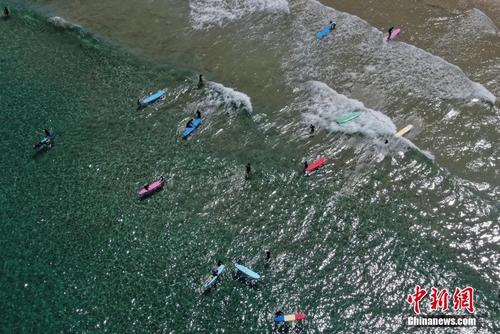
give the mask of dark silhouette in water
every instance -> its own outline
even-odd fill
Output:
[[[394,27],[390,27],[388,31],[388,34],[387,41],[389,41],[393,30],[394,30]]]
[[[10,17],[10,12],[8,8],[6,7],[4,7],[3,13],[3,17],[6,18]]]
[[[251,165],[249,162],[246,166],[246,178],[248,179],[250,177],[251,169]]]
[[[310,126],[310,134],[313,134],[315,130],[315,127],[312,123]]]
[[[201,75],[200,73],[199,78],[198,85],[198,89],[201,89],[204,85],[202,73]]]

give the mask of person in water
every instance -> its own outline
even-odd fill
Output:
[[[196,117],[197,119],[201,119],[201,113],[198,109],[196,112]]]
[[[304,163],[304,174],[305,174],[308,167],[308,164],[306,160]]]
[[[391,37],[392,32],[394,29],[394,27],[390,27],[388,30],[388,35],[387,40],[389,41]]]
[[[266,255],[266,261],[270,261],[271,256],[271,252],[268,250],[265,251]]]
[[[193,118],[192,120],[192,118],[190,119],[189,120],[186,125],[186,128],[188,128],[192,127]]]
[[[315,127],[312,123],[310,126],[310,134],[313,134],[315,130]]]
[[[4,7],[3,16],[6,18],[10,17],[10,12],[8,8],[6,7]]]
[[[217,267],[215,268],[213,268],[212,273],[213,276],[218,276],[218,270],[221,265],[223,265],[223,262],[220,260],[218,260],[217,263]]]
[[[329,22],[330,26],[330,30],[332,30],[332,31],[336,29],[336,23],[332,21]]]
[[[198,89],[201,89],[204,85],[202,73],[201,75],[200,73],[199,78],[198,85]]]
[[[275,314],[275,316],[274,321],[276,325],[283,324],[284,321],[276,319],[279,317],[284,315],[284,313],[280,310],[278,310]]]
[[[246,178],[249,178],[250,177],[251,169],[251,165],[249,162],[246,166]]]
[[[45,136],[48,137],[51,135],[48,129],[44,129]]]

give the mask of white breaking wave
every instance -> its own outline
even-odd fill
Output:
[[[305,105],[305,110],[304,117],[307,123],[312,123],[331,132],[340,132],[350,134],[358,133],[370,137],[385,136],[395,134],[396,128],[391,119],[382,113],[368,108],[361,102],[347,97],[338,93],[324,83],[316,81],[311,81],[306,83],[305,87],[307,98]],[[353,112],[362,112],[360,116],[342,125],[337,124],[337,120]]]
[[[202,29],[217,26],[221,26],[226,23],[239,20],[248,15],[261,12],[268,13],[289,13],[288,0],[190,0],[190,16],[192,25],[194,29]]]
[[[323,5],[315,0],[295,1],[291,7],[294,20],[292,29],[286,33],[293,38],[290,55],[284,58],[283,68],[289,77],[289,82],[317,80],[349,90],[353,85],[372,91],[374,96],[386,93],[430,98],[470,100],[475,98],[493,105],[497,98],[483,86],[469,79],[459,67],[449,63],[442,58],[411,45],[399,41],[388,43],[384,41],[385,34],[376,29],[360,18]],[[337,30],[333,32],[318,45],[315,41],[314,35],[331,19],[337,22]]]
[[[190,112],[198,109],[204,113],[202,114],[213,114],[219,112],[225,112],[244,111],[250,113],[253,111],[251,100],[249,96],[232,88],[226,87],[222,84],[205,80],[205,87],[202,92],[201,96],[197,97],[196,102],[191,103],[187,108]]]
[[[81,30],[83,28],[82,27],[76,24],[72,23],[61,17],[58,16],[54,16],[49,18],[49,22],[50,22],[55,26],[59,28],[66,29],[77,29]]]
[[[359,134],[369,138],[377,158],[380,159],[390,154],[409,148],[415,149],[423,154],[432,161],[435,157],[429,152],[421,150],[409,140],[405,138],[395,138],[396,127],[390,118],[378,111],[365,107],[363,103],[340,94],[322,82],[314,81],[309,81],[304,85],[303,94],[298,100],[294,107],[302,111],[304,120],[308,124],[313,124],[319,129],[324,129],[332,133]],[[337,123],[338,119],[353,112],[362,112],[360,116],[348,122],[341,125]]]
[[[249,96],[232,88],[226,87],[221,84],[213,82],[208,82],[208,88],[210,88],[208,95],[208,99],[219,108],[222,108],[226,110],[243,110],[248,112],[252,112],[253,110],[252,104]]]

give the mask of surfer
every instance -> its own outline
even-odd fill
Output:
[[[250,177],[251,169],[251,165],[249,162],[246,166],[246,178],[248,179]]]
[[[192,118],[187,122],[186,127],[187,128],[191,128],[192,126],[193,119]]]
[[[278,310],[275,314],[275,316],[274,321],[276,325],[279,325],[284,323],[285,322],[281,319],[278,318],[284,315],[284,313],[280,310]]]
[[[271,256],[271,252],[268,250],[265,251],[266,255],[266,261],[270,261]]]
[[[330,30],[332,30],[332,31],[336,29],[336,23],[332,21],[329,22],[330,26]]]
[[[196,113],[196,117],[197,119],[201,119],[201,114],[199,110],[197,110]]]
[[[308,164],[306,160],[304,163],[304,172],[303,170],[304,174],[305,174],[308,167]]]
[[[310,126],[310,134],[313,134],[315,130],[315,127],[312,123]]]
[[[4,7],[3,16],[6,18],[10,17],[10,12],[8,8],[6,7]]]
[[[214,276],[218,276],[218,270],[221,265],[223,265],[223,262],[220,260],[218,260],[217,263],[217,267],[215,267],[212,271],[212,275]]]
[[[198,87],[198,89],[201,89],[202,88],[204,84],[203,81],[203,77],[201,73],[199,76]]]
[[[393,30],[394,30],[394,27],[390,27],[388,30],[388,34],[387,41],[389,41]]]
[[[48,138],[49,136],[50,138],[50,133],[48,129],[44,129],[45,136]]]

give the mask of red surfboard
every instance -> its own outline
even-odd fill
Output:
[[[321,157],[320,159],[314,162],[305,169],[305,175],[309,175],[310,173],[326,164],[326,160],[327,161],[325,157]]]

